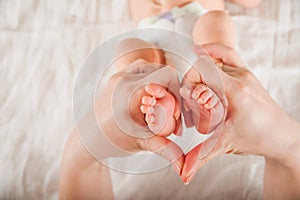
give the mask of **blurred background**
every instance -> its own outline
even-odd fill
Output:
[[[121,32],[133,29],[134,25],[131,20],[127,0],[72,0],[67,1],[57,0],[0,0],[0,199],[58,199],[59,170],[61,156],[65,141],[68,134],[74,126],[72,107],[72,101],[73,89],[77,74],[81,66],[91,51],[104,41]],[[281,106],[286,111],[300,122],[300,56],[300,0],[263,0],[258,8],[250,9],[244,9],[230,2],[226,2],[227,8],[237,28],[238,36],[238,51],[250,69],[258,78],[269,93]],[[231,168],[218,178],[221,184],[226,182],[233,172],[245,173],[247,186],[241,184],[241,196],[251,199],[251,193],[261,194],[262,179],[264,163],[262,158],[255,157],[223,156],[220,161]],[[117,183],[124,175],[115,174],[113,183]],[[211,169],[209,173],[214,173],[213,161],[207,170]],[[224,191],[234,190],[225,184]],[[212,185],[209,192],[213,193],[216,185]],[[125,194],[129,196],[135,194],[133,190]]]

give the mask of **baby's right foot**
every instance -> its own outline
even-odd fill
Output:
[[[199,82],[193,89],[189,90],[188,88],[184,87],[181,88],[180,92],[185,100],[185,105],[189,105],[192,102],[196,107],[196,109],[191,109],[192,114],[194,123],[196,127],[199,132],[204,134],[209,133],[215,130],[222,120],[225,114],[225,110],[221,101],[217,95],[206,85]],[[191,105],[190,107],[195,107]]]
[[[150,84],[145,87],[146,94],[142,97],[142,104],[140,108],[145,115],[145,120],[147,123],[150,130],[155,134],[161,136],[168,136],[173,133],[179,135],[181,130],[175,130],[182,128],[177,126],[176,121],[180,118],[181,112],[179,103],[166,89],[159,85],[155,84]]]

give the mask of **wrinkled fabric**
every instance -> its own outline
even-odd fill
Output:
[[[43,0],[13,0],[9,1],[0,1],[0,160],[0,199],[58,199],[59,167],[64,143],[68,134],[73,128],[72,98],[74,82],[80,67],[89,53],[105,40],[123,31],[129,30],[135,26],[131,23],[126,0],[73,1]],[[259,79],[272,97],[292,116],[300,121],[300,106],[299,102],[300,90],[299,45],[300,29],[299,19],[300,15],[300,1],[294,0],[281,1],[277,0],[264,0],[258,9],[243,9],[229,2],[228,9],[237,27],[239,52],[250,69]],[[116,172],[111,170],[115,199],[147,199],[151,198],[172,199],[254,199],[260,198],[262,193],[263,159],[256,157],[222,156],[212,161],[200,171],[194,181],[188,186],[184,186],[176,174],[169,168],[153,173],[141,175],[130,175]]]

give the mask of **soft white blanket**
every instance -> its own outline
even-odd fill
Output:
[[[72,110],[72,95],[75,78],[81,65],[89,53],[103,41],[120,32],[133,28],[126,0],[92,0],[88,1],[32,0],[13,0],[11,1],[0,1],[0,199],[58,199],[59,168],[62,150],[67,135],[74,125]],[[299,66],[300,38],[300,0],[264,0],[259,8],[250,10],[244,9],[229,3],[228,9],[237,27],[240,52],[248,66],[262,83],[272,97],[289,113],[300,122],[300,70]],[[134,176],[112,172],[114,188],[116,198],[125,199],[153,197],[164,199],[172,197],[191,199],[199,198],[212,199],[258,199],[261,194],[263,169],[263,159],[255,157],[224,156],[213,161],[199,173],[196,180],[188,187],[182,185],[179,180],[169,168],[154,174]]]

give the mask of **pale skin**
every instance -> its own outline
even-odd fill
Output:
[[[223,12],[224,8],[224,0],[209,1],[199,0],[198,2],[209,11],[198,19],[194,26],[193,33],[193,39],[196,44],[215,43],[219,43],[231,47],[235,47],[235,32],[233,24],[228,15]],[[193,90],[192,97],[196,103],[197,101],[198,109],[190,109],[186,107],[185,115],[185,119],[192,119],[198,131],[205,134],[214,130],[221,121],[224,114],[224,107],[215,93],[203,83],[193,83],[192,88],[182,88],[180,92],[185,94],[187,89]],[[167,94],[164,98],[160,98],[157,102],[157,96],[150,95],[143,97],[144,101],[141,110],[145,115],[145,119],[150,129],[155,133],[161,135],[159,130],[163,131],[168,130],[171,134],[174,129],[174,120],[161,120],[162,118],[167,119],[172,119],[174,115],[173,110],[177,110],[173,101],[172,95]],[[194,1],[186,0],[181,1],[167,0],[160,1],[142,0],[130,0],[130,7],[133,19],[138,22],[140,20],[147,17],[165,12],[176,6],[180,7]],[[141,51],[136,51],[135,54],[127,55],[119,65],[124,66],[132,61],[132,57],[136,57],[141,56]],[[147,45],[131,41],[124,44],[121,49],[132,49],[132,46],[146,47]],[[156,112],[156,102],[167,111],[165,117],[161,117],[161,112]],[[145,57],[147,55],[154,55],[156,52],[148,50],[143,52]],[[240,1],[240,3],[244,3],[243,6],[247,6],[247,1]],[[162,62],[165,59],[161,58],[156,60]],[[169,102],[162,106],[161,102]],[[198,117],[199,110],[201,117]],[[211,24],[216,24],[215,26],[211,26]],[[215,60],[216,63],[220,61]]]
[[[212,151],[206,157],[199,159],[198,157],[202,144],[198,146],[187,154],[185,158],[185,164],[181,176],[184,182],[190,183],[197,171],[210,160],[219,155],[223,154],[258,155],[264,156],[266,162],[264,180],[264,191],[263,195],[264,199],[299,199],[300,193],[298,189],[300,186],[300,125],[279,107],[267,93],[255,77],[245,68],[243,63],[232,48],[227,47],[216,44],[208,44],[199,49],[195,50],[199,55],[208,54],[216,59],[221,59],[224,64],[221,75],[224,82],[225,91],[228,101],[228,114],[225,122],[225,126],[218,142]],[[207,52],[202,52],[204,48]]]
[[[180,104],[178,99],[176,99],[172,92],[167,91],[165,87],[161,85],[155,84],[147,84],[145,87],[145,93],[139,98],[141,103],[140,108],[140,112],[134,120],[138,121],[142,124],[147,123],[149,129],[155,134],[161,136],[168,136],[173,133],[177,133],[179,128],[181,130],[180,123],[177,121],[180,120],[181,112]],[[118,46],[117,51],[118,58],[115,66],[119,72],[121,72],[133,70],[137,73],[144,74],[150,72],[147,68],[147,64],[156,63],[160,65],[159,67],[164,67],[165,59],[162,51],[152,44],[139,39],[132,39],[123,40]],[[133,111],[137,114],[139,112]]]
[[[264,199],[296,199],[300,195],[298,189],[300,186],[300,148],[299,150],[300,125],[283,111],[271,98],[253,75],[246,69],[233,49],[220,45],[211,44],[203,46],[211,56],[221,59],[225,64],[222,70],[222,77],[225,83],[225,89],[228,100],[229,98],[228,111],[228,116],[225,123],[225,128],[218,143],[211,153],[206,157],[200,160],[197,155],[201,149],[200,145],[186,155],[185,162],[181,175],[185,182],[187,177],[189,182],[193,179],[194,173],[204,165],[211,159],[221,154],[227,153],[260,155],[265,157],[266,162],[264,182]],[[111,183],[108,169],[92,157],[83,147],[75,130],[70,136],[65,147],[63,158],[60,186],[60,199],[113,199]],[[139,150],[135,146],[133,141],[128,139],[123,139],[122,144],[129,144],[128,148]],[[246,121],[244,116],[252,116],[254,111],[260,120],[256,120],[255,116]],[[154,140],[148,143],[139,141],[137,146],[142,146],[146,144],[155,143]],[[256,110],[244,109],[246,107],[253,108]],[[204,52],[196,52],[201,55]]]
[[[162,133],[162,136],[153,133],[146,125],[144,118],[144,114],[139,110],[142,103],[142,97],[151,93],[152,84],[147,84],[155,78],[157,83],[173,91],[178,91],[180,87],[179,79],[175,70],[172,67],[156,68],[149,67],[140,69],[139,66],[153,61],[151,57],[138,59],[130,65],[131,70],[127,72],[123,70],[112,76],[107,85],[101,92],[100,97],[96,102],[95,111],[89,112],[78,124],[67,140],[63,154],[60,181],[60,199],[113,199],[109,171],[107,167],[100,161],[109,157],[119,157],[126,156],[141,151],[149,151],[154,152],[172,163],[175,173],[179,175],[184,163],[184,156],[182,151],[176,144],[164,137],[170,133]],[[114,93],[123,97],[132,95],[130,99],[130,115],[133,121],[126,117],[122,119],[122,123],[126,124],[132,130],[135,124],[144,125],[141,132],[133,131],[132,135],[125,134],[118,126],[112,113],[112,105],[110,107]],[[91,155],[83,144],[78,134],[78,130],[82,130],[80,134],[87,134],[92,133],[99,136],[91,141],[97,141],[96,146],[100,147],[101,152],[98,154],[97,159]],[[179,113],[174,116],[176,130],[172,132],[181,135],[181,131],[180,109]],[[127,100],[119,102],[113,108],[118,107],[117,114],[123,116],[127,111],[127,106],[119,104]],[[161,95],[162,98],[167,93],[165,88],[158,87],[163,90],[153,92],[153,95]],[[136,85],[138,80],[143,81],[146,86],[139,88]],[[95,114],[98,124],[92,124],[90,118]],[[138,88],[133,94],[131,88]],[[99,130],[98,125],[101,125],[103,132]],[[117,86],[121,87],[117,91]]]
[[[197,156],[201,150],[200,145],[186,155],[185,159],[177,156],[180,149],[174,145],[170,153],[158,152],[162,157],[174,162],[174,157],[178,158],[176,164],[182,179],[185,183],[189,183],[195,174],[196,170],[200,169],[206,162],[218,155],[225,153],[248,154],[263,155],[266,161],[264,188],[264,199],[296,199],[300,195],[297,190],[300,186],[300,159],[299,138],[300,128],[298,123],[287,115],[269,96],[252,74],[246,69],[234,51],[230,34],[224,34],[230,36],[228,40],[216,38],[216,42],[224,45],[203,45],[208,54],[217,61],[225,64],[222,69],[226,95],[229,100],[228,111],[224,130],[218,144],[208,156],[200,160]],[[62,161],[62,166],[60,186],[60,199],[113,199],[111,184],[108,168],[92,157],[82,145],[75,129],[71,134],[66,144]],[[162,136],[168,135],[167,131],[161,136],[155,136],[148,140],[136,139],[126,136],[119,137],[115,132],[108,132],[114,143],[131,152],[146,150],[155,152],[163,146],[171,142]],[[148,91],[145,86],[143,93],[138,95],[139,101],[132,106],[132,111],[140,123],[151,122],[147,118],[147,112],[141,112],[141,105],[156,105],[160,97]],[[203,44],[214,42],[209,35],[207,40],[194,37],[196,43]],[[149,62],[164,63],[161,56],[157,56],[158,60],[146,58],[140,60],[145,63]],[[255,117],[243,122],[244,116],[251,116],[254,111],[261,118],[258,122]],[[221,11],[214,11],[218,18],[223,23],[226,18]],[[176,119],[175,105],[171,107],[172,119]],[[196,100],[192,94],[183,93],[183,97]],[[163,87],[161,93],[168,94],[168,89]],[[194,84],[200,87],[204,84],[200,81]],[[101,105],[98,109],[99,113],[103,112]],[[111,128],[111,123],[108,123],[108,128]],[[137,60],[133,57],[132,63]],[[187,74],[186,81],[190,80]],[[154,55],[160,55],[157,51]],[[143,97],[151,97],[151,100]],[[180,127],[179,123],[174,127]],[[142,57],[147,54],[141,53]],[[245,107],[254,109],[245,109]]]

